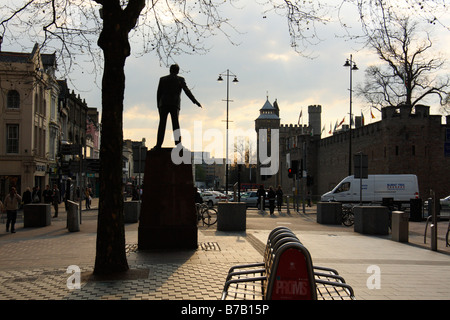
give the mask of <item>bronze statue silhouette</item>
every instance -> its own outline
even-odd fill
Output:
[[[170,74],[160,78],[160,79],[157,91],[157,103],[160,119],[157,136],[157,141],[156,146],[152,149],[160,149],[163,144],[168,114],[170,114],[174,136],[175,144],[178,145],[181,141],[180,127],[178,118],[180,109],[181,99],[181,90],[183,90],[193,103],[201,107],[202,107],[187,86],[184,77],[178,76],[179,70],[179,66],[175,64],[170,66]]]

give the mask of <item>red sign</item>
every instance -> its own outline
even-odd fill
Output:
[[[310,274],[312,266],[303,253],[297,248],[290,248],[282,252],[274,280],[271,299],[276,300],[309,300],[313,299],[312,290],[316,290],[314,284],[310,283]]]

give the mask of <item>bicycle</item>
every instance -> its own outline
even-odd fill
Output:
[[[196,203],[197,220],[199,221],[202,220],[204,226],[205,225],[210,226],[216,223],[217,219],[217,210],[214,208],[210,208],[207,204],[203,203]]]
[[[345,226],[349,227],[353,225],[354,223],[353,205],[349,204],[343,204],[342,207],[342,222]]]

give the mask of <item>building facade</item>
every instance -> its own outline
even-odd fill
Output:
[[[42,191],[46,185],[57,184],[64,195],[67,178],[72,178],[77,184],[81,183],[79,165],[74,162],[76,157],[69,155],[61,155],[61,144],[75,144],[80,146],[82,157],[87,156],[87,150],[93,157],[98,156],[100,127],[98,123],[98,114],[93,107],[91,111],[91,117],[87,117],[88,111],[87,103],[67,87],[67,81],[56,79],[55,72],[57,67],[55,54],[45,54],[41,52],[37,43],[30,53],[15,52],[0,52],[0,133],[0,200],[4,197],[13,185],[21,195],[27,188],[39,187]],[[87,139],[92,149],[86,149]],[[88,140],[86,127],[90,128]]]
[[[4,198],[10,187],[15,186],[19,193],[23,193],[27,187],[39,186],[42,190],[49,181],[49,172],[53,172],[57,165],[57,151],[58,146],[56,142],[60,132],[60,127],[58,121],[58,103],[59,87],[55,79],[56,59],[54,54],[42,54],[37,43],[30,53],[0,52],[0,128],[1,132],[0,147],[0,198]]]

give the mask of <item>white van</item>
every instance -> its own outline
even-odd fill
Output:
[[[394,174],[390,175],[368,175],[368,179],[362,179],[362,201],[365,203],[381,203],[384,197],[393,199],[394,203],[399,204],[404,203],[409,205],[410,199],[419,199],[419,192],[417,176],[408,174]],[[360,179],[353,176],[348,176],[339,183],[333,190],[326,193],[321,197],[321,201],[335,201],[345,203],[359,203],[360,199]]]

